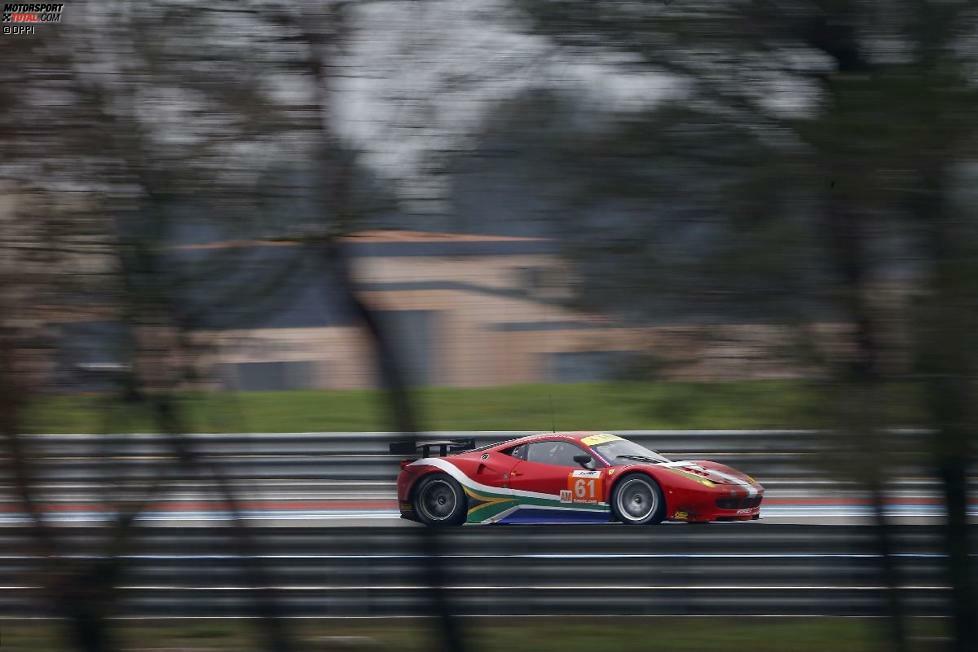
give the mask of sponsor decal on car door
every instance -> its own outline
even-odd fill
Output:
[[[603,495],[603,479],[601,471],[595,470],[574,470],[567,477],[568,488],[561,491],[561,502],[570,503],[596,504],[600,502]]]

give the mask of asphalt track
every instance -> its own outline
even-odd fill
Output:
[[[255,525],[360,526],[411,527],[396,512],[394,484],[400,458],[389,454],[388,444],[401,437],[396,433],[241,433],[185,435],[180,440],[191,446],[202,461],[221,469],[233,486],[241,517]],[[233,515],[211,483],[173,464],[172,440],[153,434],[97,435],[26,435],[24,442],[32,462],[37,504],[46,521],[69,525],[97,524],[111,519],[117,503],[141,499],[148,482],[164,467],[173,475],[140,511],[140,523],[158,525],[201,525],[226,523]],[[676,459],[712,459],[725,462],[760,479],[767,489],[759,522],[733,525],[760,526],[767,524],[864,524],[872,522],[872,506],[856,484],[829,477],[826,450],[846,460],[846,441],[828,440],[823,432],[796,430],[699,430],[695,431],[632,431],[618,433]],[[937,485],[926,474],[920,431],[902,430],[891,433],[893,467],[885,512],[900,524],[940,524],[943,513]],[[0,527],[24,525],[28,521],[8,480],[0,478]],[[481,445],[520,436],[520,432],[425,433],[424,438],[471,437]]]

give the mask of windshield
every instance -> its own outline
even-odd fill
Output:
[[[670,460],[659,454],[635,443],[624,439],[617,439],[592,446],[592,448],[611,464],[616,465],[637,461],[649,461],[655,463],[669,462]]]

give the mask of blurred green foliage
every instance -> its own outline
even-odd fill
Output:
[[[426,430],[524,430],[547,431],[551,429],[550,401],[552,396],[555,426],[559,430],[691,429],[792,428],[825,426],[824,414],[818,409],[824,399],[823,388],[811,382],[772,380],[717,382],[638,382],[524,385],[484,388],[427,388],[414,391]],[[189,422],[197,432],[391,431],[384,407],[385,394],[374,390],[347,390],[192,394],[183,396]],[[102,396],[50,396],[34,402],[28,422],[32,432],[60,433],[105,432]],[[912,390],[896,387],[902,398],[891,402],[892,422],[914,425],[919,416]],[[149,418],[135,414],[130,421],[117,421],[114,430],[143,432],[152,431]]]
[[[590,652],[596,650],[647,651],[649,637],[653,635],[660,649],[676,652],[740,652],[746,648],[756,652],[881,652],[881,622],[875,619],[760,619],[682,618],[582,619],[514,620],[477,620],[466,633],[481,651]],[[364,652],[392,648],[407,652],[432,649],[429,626],[410,620],[401,620],[395,623],[378,621],[308,622],[296,625],[296,633],[302,640],[321,645],[306,649],[360,650]],[[249,649],[251,627],[239,621],[191,622],[184,621],[152,625],[131,623],[120,626],[120,637],[126,651],[161,649],[225,652]],[[47,621],[5,627],[4,652],[37,652],[61,649],[59,629]],[[929,652],[943,649],[944,623],[933,619],[913,620],[914,651]]]

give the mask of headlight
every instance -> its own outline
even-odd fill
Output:
[[[674,467],[666,467],[670,470],[693,480],[706,487],[716,487],[715,483],[697,474],[692,473],[683,469]]]

